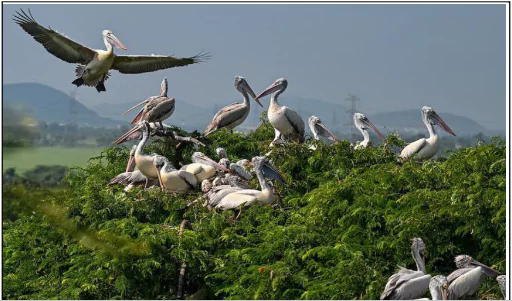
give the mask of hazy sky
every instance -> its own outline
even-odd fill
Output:
[[[40,82],[68,93],[75,90],[71,82],[74,78],[74,66],[55,58],[11,20],[11,16],[17,8],[30,8],[37,22],[46,27],[50,27],[91,48],[104,49],[101,33],[103,29],[111,29],[127,47],[127,51],[116,50],[120,54],[173,54],[179,56],[192,56],[203,50],[211,52],[212,59],[205,63],[138,75],[125,75],[114,71],[106,84],[107,92],[97,93],[94,88],[79,87],[77,98],[86,105],[107,102],[133,102],[158,93],[161,79],[168,76],[170,95],[182,100],[209,108],[215,103],[227,104],[241,98],[233,86],[233,76],[245,76],[255,92],[260,92],[280,76],[288,79],[287,95],[319,99],[342,104],[348,93],[357,94],[361,100],[360,109],[369,113],[402,109],[419,109],[424,105],[432,106],[439,112],[452,112],[472,118],[489,128],[506,130],[506,4],[437,4],[379,4],[286,5],[240,4],[187,4],[131,4],[107,5],[95,4],[49,5],[15,4],[3,6],[3,83]],[[284,103],[292,109],[294,103]]]

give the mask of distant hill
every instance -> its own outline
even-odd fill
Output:
[[[3,84],[3,104],[20,110],[36,120],[46,122],[68,123],[72,122],[82,126],[103,127],[114,127],[120,125],[120,122],[99,116],[95,111],[89,109],[69,95],[51,87],[37,83],[21,83],[17,84]]]
[[[421,113],[419,109],[417,110],[409,110],[380,113],[368,116],[371,121],[381,129],[384,127],[390,131],[396,130],[413,134],[418,133],[427,133],[421,118]],[[483,133],[489,135],[498,135],[503,133],[497,131],[488,129],[470,118],[449,113],[443,112],[438,112],[439,115],[458,136],[474,135],[478,133]],[[445,133],[441,129],[440,132]]]

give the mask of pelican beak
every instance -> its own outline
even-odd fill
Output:
[[[160,169],[156,164],[155,166],[157,170],[157,174],[160,185],[160,186],[163,192],[165,189],[165,187],[161,177]]]
[[[221,170],[225,172],[229,172],[229,169],[219,164],[213,160],[205,156],[206,157],[202,157],[201,160],[202,162],[203,160],[204,164],[212,166],[219,170]]]
[[[329,135],[330,136],[332,137],[334,141],[340,141],[325,125],[321,122],[316,123],[325,130]]]
[[[271,85],[258,95],[255,99],[256,100],[257,100],[272,93],[273,93],[279,89],[279,83],[274,83]]]
[[[448,295],[447,286],[443,285],[441,288],[442,299],[444,300],[448,300]]]
[[[128,110],[121,114],[122,115],[124,115],[136,108],[140,106],[149,102],[149,99],[147,99],[142,102],[134,106]]]
[[[126,50],[127,50],[126,46],[123,44],[121,42],[114,34],[110,34],[108,37],[108,38],[112,45],[119,49]]]
[[[133,134],[138,131],[142,129],[143,125],[144,124],[139,124],[135,126],[119,138],[118,139],[114,141],[114,143],[119,144],[120,144],[126,141],[126,139],[130,137]]]
[[[500,275],[501,274],[497,271],[484,264],[481,263],[473,259],[471,262],[471,264],[481,267],[483,272],[488,276],[492,278],[494,278]]]
[[[364,123],[372,129],[379,137],[380,138],[385,141],[385,137],[384,136],[376,127],[371,121],[367,120],[365,120]]]
[[[250,86],[247,82],[245,82],[245,86],[246,90],[251,97],[261,106],[259,107],[263,107],[263,106],[254,92]]]
[[[129,172],[133,170],[134,168],[135,162],[133,154],[132,156],[131,154],[127,165],[126,170],[125,172]]]
[[[265,176],[266,176],[277,181],[282,183],[283,184],[287,184],[286,180],[284,178],[280,172],[267,162],[264,162],[263,165],[264,165],[262,170]]]
[[[448,133],[454,136],[456,136],[456,135],[442,119],[436,112],[431,112],[431,116],[434,120],[437,125],[438,125],[444,130]]]

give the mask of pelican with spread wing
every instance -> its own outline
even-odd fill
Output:
[[[172,56],[154,55],[139,55],[123,56],[114,54],[113,47],[126,50],[126,46],[109,30],[105,30],[102,32],[105,45],[108,50],[94,50],[80,44],[49,28],[45,28],[37,23],[33,17],[30,11],[26,12],[22,10],[13,16],[13,20],[19,25],[49,52],[58,58],[66,62],[78,64],[75,71],[77,77],[72,83],[78,86],[84,85],[89,86],[95,86],[98,92],[106,91],[104,83],[110,75],[108,71],[112,69],[127,74],[133,74],[149,72],[175,67],[185,66],[203,61],[209,58],[209,53],[201,54],[187,58],[177,58]]]

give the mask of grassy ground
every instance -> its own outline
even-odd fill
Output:
[[[62,165],[66,166],[70,165],[79,166],[84,166],[89,158],[100,155],[101,148],[94,147],[88,148],[74,148],[52,147],[41,147],[39,148],[3,149],[3,163],[2,170],[13,167],[17,170],[18,173],[22,173],[38,165]]]

